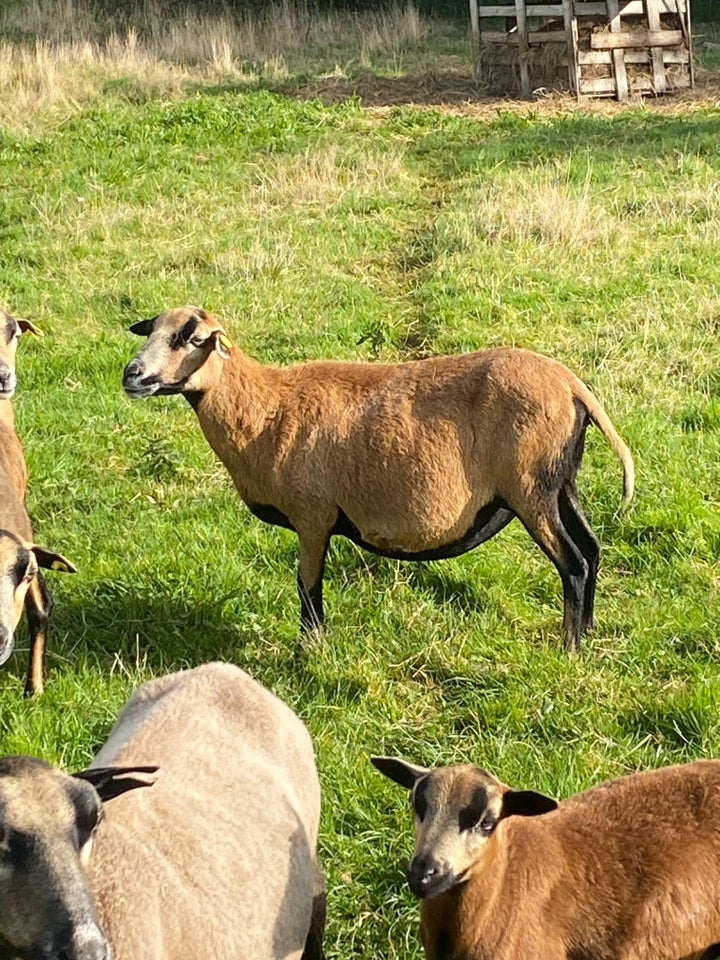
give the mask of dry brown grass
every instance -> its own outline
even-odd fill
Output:
[[[200,82],[222,79],[242,82],[286,80],[291,59],[295,72],[312,72],[323,62],[327,71],[343,74],[343,63],[369,64],[375,56],[397,61],[406,50],[421,46],[429,27],[411,2],[401,2],[373,11],[352,14],[345,12],[311,13],[304,0],[272,0],[260,13],[219,8],[203,12],[201,5],[190,6],[167,17],[159,0],[145,0],[126,14],[103,15],[91,0],[23,0],[0,9],[0,121],[24,129],[38,112],[64,115],[102,89],[103,81],[125,77],[165,94],[175,92],[189,79]]]

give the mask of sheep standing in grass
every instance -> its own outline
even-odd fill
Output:
[[[320,960],[325,899],[315,857],[320,795],[310,736],[296,714],[237,667],[215,663],[150,681],[132,696],[90,769],[72,777],[32,757],[0,758],[0,957],[27,960],[200,960]],[[155,783],[136,774],[157,770]]]
[[[458,556],[493,536],[517,516],[558,569],[564,589],[563,639],[568,650],[578,649],[582,631],[591,629],[600,546],[580,508],[575,482],[588,423],[598,424],[624,465],[624,502],[633,496],[634,472],[632,456],[592,392],[562,364],[524,349],[504,348],[397,364],[317,361],[282,368],[262,365],[233,347],[220,323],[200,308],[185,306],[136,323],[130,329],[149,340],[124,370],[123,387],[131,398],[182,393],[194,407],[206,438],[231,475],[240,496],[259,519],[295,530],[300,544],[298,583],[303,627],[310,630],[323,622],[322,586],[325,558],[331,536],[339,534],[376,553],[393,558],[423,560]]]
[[[468,764],[430,770],[391,757],[373,757],[373,764],[393,781],[410,790],[415,817],[415,851],[406,871],[411,889],[421,898],[421,936],[427,960],[686,960],[720,956],[720,760],[700,761],[632,774],[582,792],[560,803],[533,791],[513,790],[482,769]]]
[[[16,388],[15,357],[19,335],[29,331],[39,336],[40,332],[30,321],[18,319],[0,310],[0,665],[6,661],[14,650],[15,631],[25,606],[30,636],[30,650],[25,695],[41,693],[44,685],[44,659],[52,600],[38,568],[42,567],[74,573],[75,568],[66,558],[33,543],[32,527],[25,505],[27,471],[22,445],[16,432],[11,399]]]

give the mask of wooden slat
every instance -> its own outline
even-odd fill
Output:
[[[572,13],[572,0],[563,0],[562,7],[567,56],[569,90],[578,95],[577,51],[577,34],[575,22]]]
[[[582,79],[580,85],[580,92],[590,94],[599,94],[604,93],[616,95],[616,85],[614,76],[609,78],[594,78]]]
[[[608,49],[613,50],[619,50],[634,47],[676,47],[682,45],[683,41],[682,31],[672,30],[658,30],[658,31],[640,29],[623,32],[598,32],[591,34],[591,49],[598,50]]]
[[[625,66],[623,49],[613,49],[612,57],[614,74],[615,78],[617,99],[623,102],[628,96],[628,92],[627,75]],[[621,25],[620,21],[618,0],[606,0],[607,4],[607,12],[610,19],[610,29],[613,35],[621,35]]]
[[[528,54],[528,36],[525,4],[524,0],[515,0],[518,42],[521,96],[526,99],[530,99],[530,84]]]
[[[588,65],[600,65],[604,64],[609,65],[612,61],[612,56],[611,51],[607,50],[603,51],[583,51],[578,51],[578,63],[583,66]]]
[[[662,94],[666,92],[667,84],[662,49],[657,46],[653,46],[652,51],[652,69],[655,92],[657,94]],[[654,33],[661,32],[661,20],[656,0],[645,0],[647,11],[647,21],[650,34]],[[684,39],[680,30],[682,44]]]
[[[607,8],[605,0],[597,0],[597,2],[576,2],[574,4],[574,12],[576,16],[603,16],[607,15]]]
[[[526,16],[545,17],[562,16],[563,10],[562,3],[555,3],[551,4],[527,4],[525,10]],[[478,12],[480,17],[505,17],[516,16],[516,8],[515,4],[509,5],[502,5],[478,6]]]
[[[469,0],[471,31],[471,44],[473,63],[473,71],[475,79],[479,81],[479,64],[481,37],[480,19],[478,13],[478,0]]]
[[[594,65],[609,65],[612,61],[611,50],[601,51],[578,51],[578,62],[581,66]],[[689,56],[687,50],[662,50],[665,65],[678,64],[688,64]],[[630,50],[625,52],[625,62],[637,65],[650,63],[650,52],[646,50]]]
[[[694,61],[692,54],[692,40],[690,3],[686,0],[677,0],[679,14],[684,33],[689,56],[689,85],[693,88],[695,84]]]
[[[552,4],[531,4],[527,5],[526,10],[528,16],[539,17],[560,17],[563,13],[563,8],[562,3],[556,3]]]
[[[565,33],[562,31],[528,31],[527,38],[528,45],[536,45],[548,43],[565,43]],[[508,33],[499,31],[484,31],[481,40],[482,43],[500,43],[515,46],[519,46],[519,32]]]
[[[588,0],[584,2],[580,0],[575,0],[574,5],[575,16],[605,16],[607,11],[605,0]],[[620,16],[639,16],[645,13],[643,4],[645,0],[630,0],[630,2],[620,4],[619,12]],[[656,0],[657,7],[660,14],[678,12],[678,0]]]
[[[478,5],[477,10],[479,17],[495,17],[493,18],[515,17],[516,11],[515,3],[512,4],[487,6]]]

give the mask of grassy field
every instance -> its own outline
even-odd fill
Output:
[[[16,414],[31,474],[29,499],[39,541],[68,555],[80,568],[76,576],[48,575],[56,601],[46,695],[34,702],[22,700],[27,642],[0,672],[1,751],[36,753],[72,768],[89,760],[134,684],[162,672],[220,657],[239,664],[293,705],[312,730],[325,794],[321,846],[329,884],[328,958],[418,958],[417,909],[400,870],[411,846],[406,797],[369,766],[369,753],[398,753],[423,764],[477,760],[508,782],[562,796],[628,770],[720,754],[719,508],[720,418],[720,111],[716,97],[618,105],[570,102],[451,104],[414,103],[365,108],[357,95],[329,103],[302,96],[304,86],[354,74],[363,58],[333,62],[328,53],[302,65],[300,50],[286,52],[280,73],[234,61],[169,62],[116,36],[115,47],[25,46],[7,18],[0,60],[0,302],[43,327],[45,339],[20,342]],[[595,633],[575,660],[560,649],[561,593],[556,572],[517,523],[473,553],[452,561],[407,565],[366,555],[345,541],[335,541],[325,577],[328,629],[321,641],[298,641],[294,535],[262,525],[239,503],[186,403],[177,397],[130,403],[120,388],[121,370],[140,342],[126,331],[134,320],[189,301],[221,315],[238,344],[262,361],[283,363],[314,357],[396,360],[515,342],[564,360],[595,389],[636,456],[638,487],[633,509],[620,519],[621,469],[598,431],[590,430],[580,490],[603,546]],[[430,21],[399,11],[420,32],[399,57],[379,44],[364,62],[392,89],[409,69],[427,68]],[[435,70],[459,69],[463,38],[454,24],[441,28]]]

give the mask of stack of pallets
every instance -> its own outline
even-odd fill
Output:
[[[527,99],[538,85],[548,86],[548,64],[553,63],[555,71],[550,87],[566,88],[578,95],[612,96],[622,101],[632,94],[660,94],[694,84],[689,0],[555,0],[550,2],[519,0],[499,4],[476,0],[469,1],[476,78],[497,90],[499,77],[507,76],[507,93],[518,92]],[[551,45],[554,53],[549,57],[540,54]],[[509,67],[504,73],[497,68],[502,62]],[[488,65],[493,62],[492,78]]]

